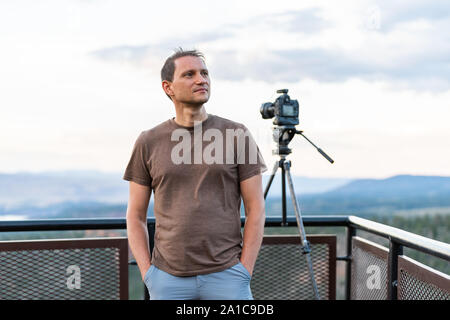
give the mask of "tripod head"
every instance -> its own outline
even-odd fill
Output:
[[[283,155],[287,155],[291,153],[292,151],[288,146],[288,145],[294,137],[297,131],[295,127],[296,126],[289,125],[287,126],[277,126],[273,128],[273,138],[274,140],[277,144],[278,148],[273,150],[272,153],[274,154]]]
[[[294,125],[287,125],[283,126],[277,126],[273,128],[273,138],[279,148],[272,150],[272,154],[279,155],[284,157],[293,151],[288,146],[289,144],[296,134],[298,134],[302,136],[316,148],[319,153],[327,159],[330,163],[334,163],[334,160],[327,155],[321,148],[319,148],[304,135],[303,136],[303,131],[298,131]]]

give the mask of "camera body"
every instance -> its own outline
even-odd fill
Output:
[[[288,89],[281,89],[276,92],[282,94],[276,99],[274,103],[270,102],[264,103],[261,105],[260,112],[264,120],[274,118],[273,123],[274,125],[283,126],[294,126],[299,124],[299,104],[297,100],[291,100],[288,94]]]

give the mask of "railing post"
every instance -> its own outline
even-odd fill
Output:
[[[346,268],[346,300],[350,300],[351,298],[351,282],[352,252],[352,240],[355,235],[356,235],[356,231],[355,227],[347,226],[347,251]]]
[[[389,238],[390,243],[389,244],[388,270],[388,276],[387,299],[389,300],[397,300],[398,270],[398,256],[403,254],[403,246]]]

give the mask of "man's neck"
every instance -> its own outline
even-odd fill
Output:
[[[187,127],[194,127],[194,122],[207,120],[208,115],[206,112],[204,105],[200,106],[201,107],[195,106],[189,106],[185,105],[181,106],[176,106],[176,113],[175,122],[179,125]]]

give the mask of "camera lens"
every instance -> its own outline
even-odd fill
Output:
[[[274,107],[273,103],[267,102],[269,103],[264,103],[261,105],[260,112],[264,120],[265,119],[269,119],[274,117]]]

